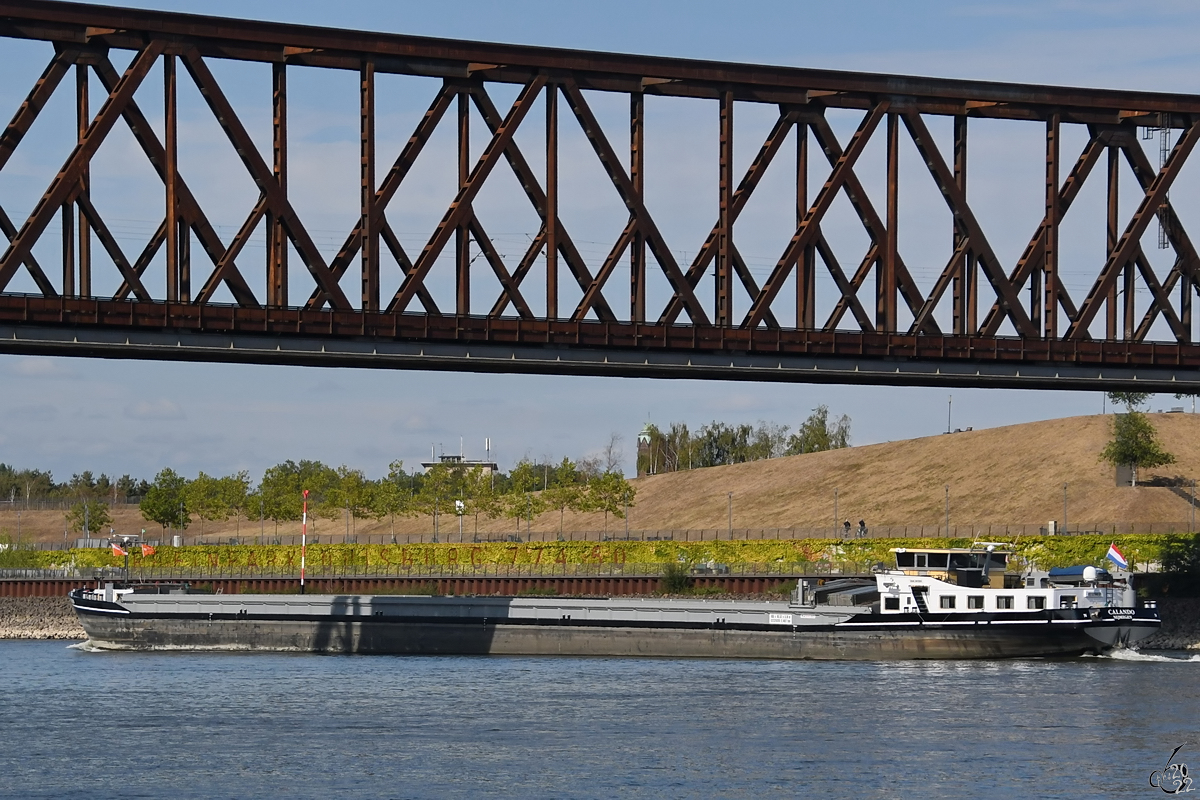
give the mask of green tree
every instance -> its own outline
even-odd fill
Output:
[[[576,511],[582,510],[586,504],[586,489],[584,483],[584,477],[577,468],[576,464],[568,458],[564,457],[561,463],[554,468],[552,485],[540,495],[545,507],[560,510],[560,539],[564,530],[565,510],[570,509]]]
[[[181,529],[186,529],[190,520],[190,511],[187,505],[186,492],[188,481],[169,468],[165,468],[155,476],[153,483],[148,488],[139,505],[143,517],[149,521],[157,522],[165,529],[170,526],[177,526]]]
[[[481,512],[491,520],[497,517],[503,512],[499,497],[493,486],[492,476],[484,471],[482,467],[475,466],[464,475],[462,485],[466,513],[474,517],[475,534],[478,534],[478,519]]]
[[[203,535],[205,522],[226,520],[230,514],[230,509],[223,496],[221,480],[200,471],[196,479],[189,482],[184,492],[187,507],[201,519]]]
[[[262,498],[265,515],[277,524],[282,521],[298,521],[302,518],[303,490],[309,490],[309,510],[314,519],[318,510],[324,508],[326,495],[338,480],[337,472],[319,461],[302,460],[298,463],[288,460],[266,470],[259,489]]]
[[[99,491],[97,481],[94,477],[91,471],[84,471],[73,475],[66,488],[70,495],[81,498],[90,498],[103,496],[103,492]]]
[[[222,477],[218,482],[218,491],[221,503],[236,516],[237,524],[237,533],[240,534],[240,522],[242,515],[247,514],[252,502],[257,504],[257,499],[251,491],[251,485],[248,471],[243,470],[233,475]]]
[[[1136,410],[1114,416],[1112,438],[1101,453],[1100,459],[1115,466],[1124,465],[1132,468],[1132,486],[1136,486],[1138,469],[1155,467],[1174,463],[1175,457],[1164,449],[1159,441],[1155,429],[1146,416]]]
[[[787,450],[789,426],[765,422],[760,420],[752,435],[751,448],[752,460],[767,459],[779,457],[785,454]]]
[[[849,447],[851,419],[846,414],[831,420],[828,407],[820,404],[788,439],[786,454],[791,455],[824,451]]]
[[[385,517],[390,517],[392,537],[395,537],[395,516],[410,516],[416,513],[414,499],[409,476],[403,469],[403,461],[398,460],[390,463],[388,475],[374,484],[370,497],[370,509],[374,517],[381,520]]]
[[[527,530],[531,523],[532,517],[542,511],[544,507],[540,497],[533,494],[535,490],[541,486],[543,481],[543,472],[527,459],[521,459],[508,475],[508,493],[504,496],[503,507],[505,516],[516,521],[517,528],[519,532],[521,518],[527,519]]]
[[[0,500],[13,500],[22,499],[27,500],[51,497],[57,489],[50,472],[43,472],[39,470],[19,470],[9,465],[0,463]]]
[[[426,469],[420,490],[416,497],[416,503],[420,512],[434,517],[435,535],[438,533],[440,516],[454,510],[454,500],[458,498],[461,481],[461,470],[440,462]]]
[[[338,516],[344,511],[350,515],[352,523],[371,515],[371,502],[372,484],[361,470],[352,469],[344,464],[336,470],[336,480],[330,487],[324,498],[325,515],[331,518]]]
[[[560,511],[560,538],[563,533],[565,520],[565,511],[569,509],[578,511],[585,507],[586,495],[586,487],[580,484],[565,484],[552,487],[544,492],[542,496],[546,506]]]
[[[98,532],[105,533],[112,523],[108,505],[96,499],[84,499],[72,506],[67,515],[67,521],[71,530],[87,535]]]
[[[607,533],[608,518],[609,513],[618,518],[624,518],[624,506],[633,504],[636,491],[620,473],[608,472],[590,481],[587,488],[587,498],[586,502],[588,510],[601,511],[605,514],[605,532]]]
[[[1143,392],[1107,392],[1108,400],[1115,405],[1125,405],[1127,412],[1132,412],[1149,400],[1151,393]]]
[[[115,488],[118,495],[127,498],[132,496],[144,494],[145,488],[149,488],[145,481],[138,481],[132,478],[129,474],[124,474],[115,482]]]

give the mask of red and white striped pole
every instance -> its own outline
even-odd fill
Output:
[[[300,592],[302,595],[305,591],[305,571],[306,549],[307,513],[307,500],[309,492],[306,488],[303,492],[302,533],[302,545],[300,571]]]

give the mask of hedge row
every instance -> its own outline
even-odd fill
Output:
[[[971,543],[966,539],[886,539],[840,542],[814,538],[810,540],[753,540],[698,542],[584,542],[439,544],[315,544],[307,548],[307,563],[313,570],[354,568],[366,572],[432,568],[537,567],[716,562],[730,565],[838,562],[892,562],[891,547],[965,547]],[[1025,537],[1015,544],[1020,560],[1046,568],[1083,564],[1102,565],[1110,544],[1117,544],[1131,564],[1161,561],[1168,548],[1198,545],[1200,537],[1180,534],[1135,534],[1118,536]],[[164,569],[285,572],[299,569],[300,547],[291,545],[237,545],[217,546],[158,547],[154,554],[143,557],[136,548],[130,555],[130,565]],[[108,549],[76,549],[65,551],[0,551],[0,568],[85,568],[119,566],[124,562]]]

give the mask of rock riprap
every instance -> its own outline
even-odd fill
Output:
[[[85,634],[67,597],[0,597],[0,639],[86,639]]]
[[[1184,650],[1200,650],[1200,598],[1164,598],[1157,601],[1162,624],[1158,632],[1138,645],[1139,649]]]

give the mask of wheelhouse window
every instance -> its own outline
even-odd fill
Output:
[[[1010,610],[1014,608],[1014,600],[1013,596],[996,596],[996,608],[1000,610]]]
[[[940,608],[945,609],[954,609],[956,606],[956,596],[940,596]]]
[[[904,553],[896,553],[897,568],[910,568],[914,567],[915,561],[914,562],[915,554],[906,552]]]
[[[1040,610],[1045,608],[1045,597],[1041,596],[1031,596],[1027,598],[1027,608],[1031,610]]]
[[[884,597],[884,606],[886,610],[899,610],[900,606],[900,597]]]
[[[922,553],[915,554],[915,568],[928,568],[928,554]]]
[[[969,596],[967,605],[968,609],[984,609],[984,596]]]

